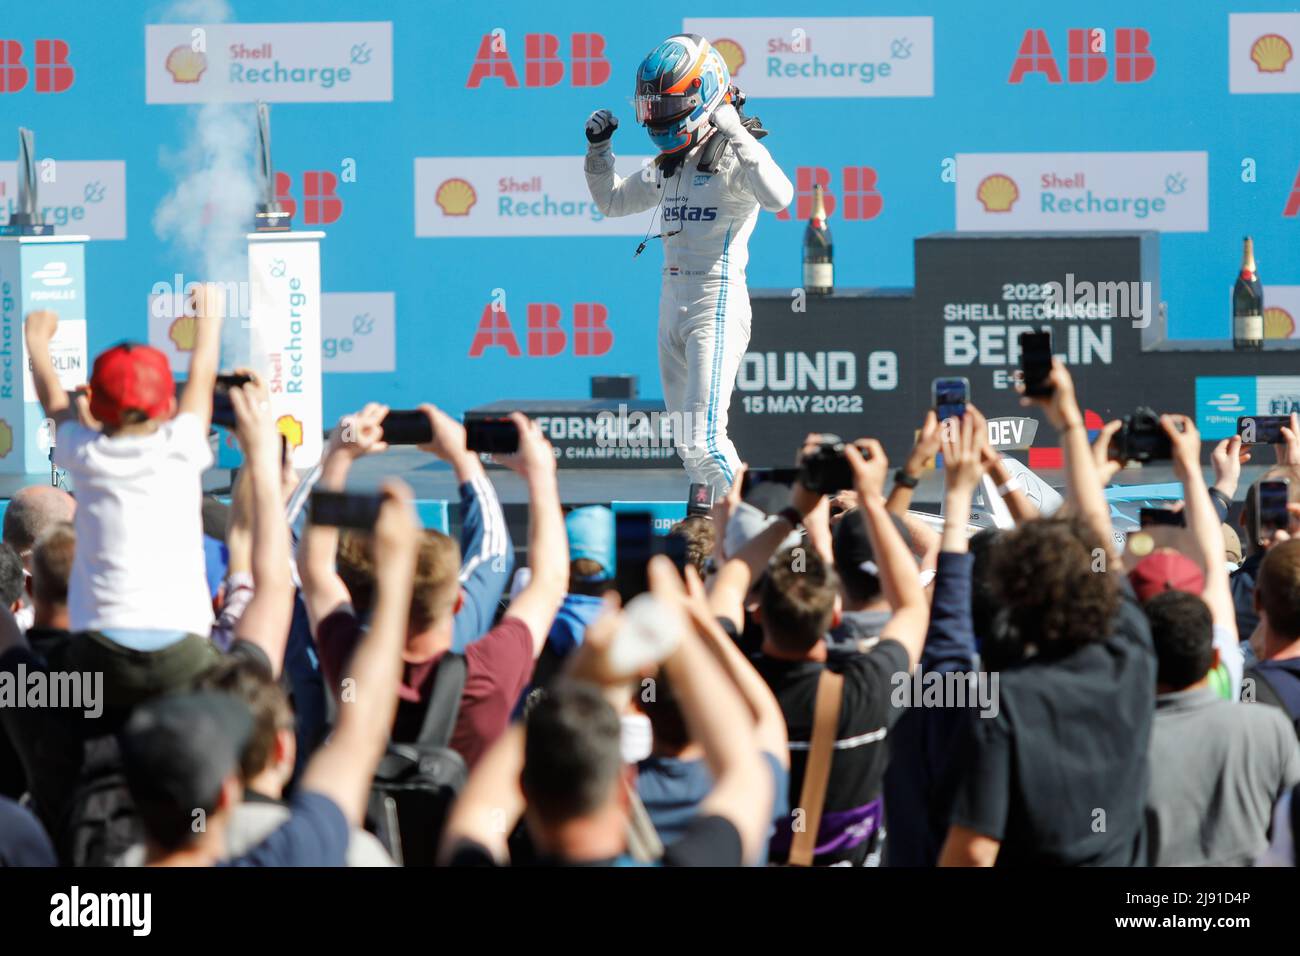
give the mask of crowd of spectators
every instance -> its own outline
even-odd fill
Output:
[[[1300,537],[1300,504],[1290,504],[1291,528],[1256,534],[1257,490],[1245,489],[1241,523],[1231,526],[1247,449],[1235,438],[1214,447],[1207,484],[1195,422],[1165,414],[1184,525],[1116,535],[1104,489],[1122,465],[1107,453],[1117,422],[1090,437],[1068,369],[1055,363],[1049,396],[1029,401],[1058,433],[1066,479],[1062,506],[1040,515],[990,442],[978,408],[942,422],[928,412],[894,480],[883,447],[870,437],[843,446],[852,486],[824,495],[799,481],[746,498],[743,468],[723,500],[672,528],[673,545],[645,562],[642,594],[619,593],[632,557],[617,553],[614,514],[601,503],[564,512],[552,448],[537,424],[517,413],[518,452],[498,458],[527,488],[527,539],[517,551],[490,476],[460,423],[432,405],[421,406],[433,439],[418,447],[456,475],[460,499],[457,538],[420,526],[409,486],[387,478],[372,526],[343,528],[311,520],[311,495],[345,490],[356,460],[385,453],[383,405],[370,404],[337,423],[314,470],[289,470],[265,383],[249,370],[228,392],[242,463],[227,504],[204,495],[221,329],[216,289],[196,293],[197,333],[188,376],[178,392],[165,355],[126,343],[97,356],[88,394],[63,391],[49,354],[58,316],[36,311],[24,323],[36,394],[56,429],[54,460],[73,488],[25,487],[6,506],[0,562],[0,864],[296,866],[592,864],[686,866],[1294,865],[1300,760]],[[1284,478],[1300,492],[1300,424],[1294,416],[1263,479]],[[917,478],[942,457],[943,511],[929,521],[910,507]],[[1011,526],[971,534],[973,500],[993,487],[1006,503]],[[795,463],[823,447],[811,434]]]

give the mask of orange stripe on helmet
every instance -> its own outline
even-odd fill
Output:
[[[673,94],[685,92],[689,87],[691,81],[699,78],[702,74],[702,69],[707,53],[702,53],[690,70],[677,84],[667,90],[663,91],[666,94]]]

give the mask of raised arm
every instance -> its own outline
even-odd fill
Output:
[[[235,636],[258,646],[266,653],[277,677],[281,671],[293,614],[294,588],[291,572],[290,532],[285,517],[282,497],[280,436],[271,413],[269,397],[265,384],[249,370],[239,370],[251,378],[249,384],[229,390],[236,421],[236,434],[247,461],[240,478],[247,483],[245,502],[251,517],[251,547],[249,559],[254,586],[253,596],[235,625]]]
[[[756,860],[770,829],[774,796],[773,778],[764,763],[744,699],[713,653],[706,647],[694,623],[697,616],[688,616],[685,611],[686,597],[682,582],[670,560],[661,556],[652,559],[647,572],[652,592],[671,611],[663,626],[681,628],[684,634],[678,647],[663,665],[672,685],[691,739],[701,745],[714,779],[713,788],[700,806],[700,816],[720,816],[731,822],[740,835],[745,861]]]
[[[1074,513],[1088,524],[1107,549],[1112,559],[1117,557],[1109,506],[1103,492],[1103,484],[1088,438],[1083,416],[1076,399],[1073,380],[1064,363],[1055,358],[1048,381],[1053,386],[1052,395],[1042,398],[1022,398],[1022,404],[1040,406],[1059,433],[1066,464],[1068,494],[1067,499]],[[1113,559],[1110,567],[1119,568],[1119,562]]]
[[[730,103],[725,103],[716,110],[710,119],[711,124],[728,139],[735,154],[752,193],[763,209],[773,212],[779,212],[789,205],[794,195],[794,187],[765,147],[745,128],[737,111]]]
[[[882,494],[888,463],[883,447],[875,439],[860,439],[855,445],[847,448],[846,453],[854,472],[859,501],[879,570],[883,593],[892,611],[886,636],[899,641],[908,653],[909,670],[914,669],[921,655],[929,617],[929,606],[918,576],[915,562],[886,508]]]
[[[477,844],[487,850],[498,864],[504,865],[509,861],[508,838],[524,812],[526,805],[520,782],[525,752],[525,730],[523,724],[517,722],[496,740],[480,759],[451,809],[440,844],[439,862],[445,864],[460,845],[467,843]]]
[[[941,436],[940,428],[935,411],[931,408],[927,413],[904,465],[900,468],[901,480],[897,477],[888,498],[887,508],[890,512],[901,517],[907,513],[913,499],[915,486],[940,450]]]
[[[693,567],[687,566],[685,575],[689,597],[687,610],[704,644],[714,655],[744,700],[753,718],[755,738],[760,749],[775,756],[784,767],[789,765],[788,735],[784,715],[770,687],[734,642],[718,625],[709,605],[702,583]]]
[[[784,516],[777,516],[764,530],[747,542],[736,555],[726,556],[709,586],[709,605],[715,616],[732,622],[737,631],[743,629],[744,601],[754,581],[758,579],[778,547],[794,530],[794,523]],[[713,518],[716,528],[716,555],[721,558],[727,523],[741,502],[740,493],[745,466],[741,465],[727,494],[713,508]],[[822,496],[808,490],[797,481],[791,490],[791,506],[802,518],[817,511],[823,500]]]
[[[529,629],[533,639],[534,659],[540,654],[552,624],[567,592],[569,571],[568,541],[559,497],[555,458],[551,445],[542,433],[539,426],[521,413],[513,413],[511,417],[519,431],[519,453],[502,458],[502,463],[522,477],[527,483],[530,503],[529,561],[530,581],[511,602],[505,614],[522,621]]]
[[[179,412],[198,416],[206,429],[212,418],[212,400],[219,363],[221,325],[225,311],[225,297],[219,285],[206,282],[195,290],[190,301],[196,317],[196,338],[191,357],[188,378],[179,398]]]
[[[456,475],[461,497],[461,543],[462,564],[459,576],[463,604],[455,616],[453,650],[459,651],[490,629],[500,598],[508,583],[513,566],[513,547],[499,499],[477,454],[467,449],[465,429],[462,424],[431,404],[422,404],[419,409],[429,418],[433,441],[419,447],[449,464]]]
[[[1201,438],[1193,420],[1183,415],[1162,415],[1161,424],[1171,441],[1174,471],[1184,488],[1184,513],[1187,528],[1196,544],[1205,575],[1202,597],[1211,613],[1213,624],[1225,638],[1215,642],[1232,683],[1234,700],[1241,682],[1244,666],[1243,657],[1237,637],[1236,612],[1224,558],[1224,545],[1220,519],[1209,495],[1200,463]]]
[[[72,417],[74,413],[67,394],[59,380],[50,355],[50,342],[57,328],[58,316],[54,311],[40,310],[28,314],[25,321],[24,332],[31,366],[33,386],[46,417],[52,419],[57,425]]]
[[[332,612],[351,603],[351,596],[337,572],[336,563],[339,534],[337,528],[312,524],[308,522],[299,543],[297,561],[302,595],[313,635],[320,622]],[[352,462],[368,453],[379,452],[387,447],[382,438],[382,421],[388,410],[384,405],[372,403],[354,415],[341,419],[331,436],[327,445],[317,486],[323,490],[343,491]]]
[[[332,735],[305,767],[300,786],[303,790],[321,793],[331,798],[355,827],[362,824],[374,773],[387,744],[396,712],[402,663],[401,653],[407,629],[419,535],[409,487],[392,479],[383,485],[384,502],[374,529],[374,551],[385,556],[376,569],[376,598],[370,624],[353,653],[344,676],[345,692],[340,696],[339,715]]]
[[[618,126],[618,119],[608,110],[597,110],[588,118],[585,129],[588,145],[584,163],[584,170],[590,194],[602,215],[613,217],[627,216],[653,208],[660,200],[663,191],[657,167],[652,164],[645,166],[638,175],[625,178],[615,172],[615,157],[612,151],[612,137]]]

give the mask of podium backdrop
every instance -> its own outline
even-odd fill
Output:
[[[1192,4],[1014,0],[991,5],[952,0],[900,0],[883,8],[848,2],[593,4],[425,0],[214,0],[200,16],[158,4],[67,0],[49,4],[6,3],[0,33],[0,222],[12,210],[17,125],[36,130],[46,212],[65,232],[91,235],[86,257],[87,321],[91,353],[127,336],[166,345],[182,365],[187,339],[171,318],[151,315],[148,302],[181,282],[204,278],[202,255],[154,232],[158,207],[175,188],[176,153],[196,139],[222,144],[220,123],[251,113],[258,97],[272,103],[275,164],[297,228],[322,230],[322,354],[326,421],[373,398],[401,407],[432,399],[455,412],[502,398],[584,398],[590,374],[638,374],[646,397],[659,396],[654,329],[661,256],[655,245],[632,259],[649,219],[603,220],[591,207],[581,172],[584,118],[604,106],[623,120],[613,146],[629,172],[651,151],[630,106],[635,65],[658,40],[686,26],[716,41],[771,135],[764,141],[799,189],[790,215],[763,214],[751,244],[750,287],[787,291],[799,282],[799,240],[816,182],[828,190],[840,288],[915,287],[913,239],[945,232],[1155,232],[1169,336],[1220,339],[1229,332],[1229,294],[1244,233],[1253,234],[1275,335],[1290,336],[1300,324],[1300,109],[1300,16],[1283,3],[1207,0]],[[1108,382],[1141,376],[1142,351],[1116,345]],[[899,381],[899,392],[924,404],[929,375]],[[880,337],[913,348],[905,327]],[[199,133],[199,104],[228,103],[209,110]]]

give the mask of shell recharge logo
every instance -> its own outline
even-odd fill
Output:
[[[712,41],[712,45],[722,58],[731,76],[735,78],[745,63],[746,59],[743,47],[735,40],[724,38]]]
[[[207,58],[205,53],[193,49],[189,46],[182,45],[175,48],[169,53],[165,63],[165,67],[175,83],[194,83],[198,82],[207,68]]]
[[[445,216],[467,216],[477,201],[477,195],[472,185],[466,180],[459,178],[451,178],[441,183],[435,193],[435,202]]]
[[[1292,46],[1284,37],[1274,32],[1260,37],[1252,44],[1250,56],[1259,73],[1277,73],[1284,72],[1293,57]]]
[[[977,187],[976,196],[986,212],[993,213],[1001,213],[1010,212],[1014,204],[1019,198],[1019,190],[1014,180],[1002,173],[986,176]]]
[[[1289,339],[1296,330],[1296,324],[1291,314],[1285,309],[1275,306],[1265,308],[1263,316],[1264,320],[1264,333],[1266,339]]]
[[[197,334],[197,318],[183,316],[174,320],[168,330],[168,337],[178,351],[185,352],[193,351]]]
[[[280,415],[276,422],[277,430],[283,435],[291,449],[296,449],[302,446],[304,430],[302,422],[290,414]]]

